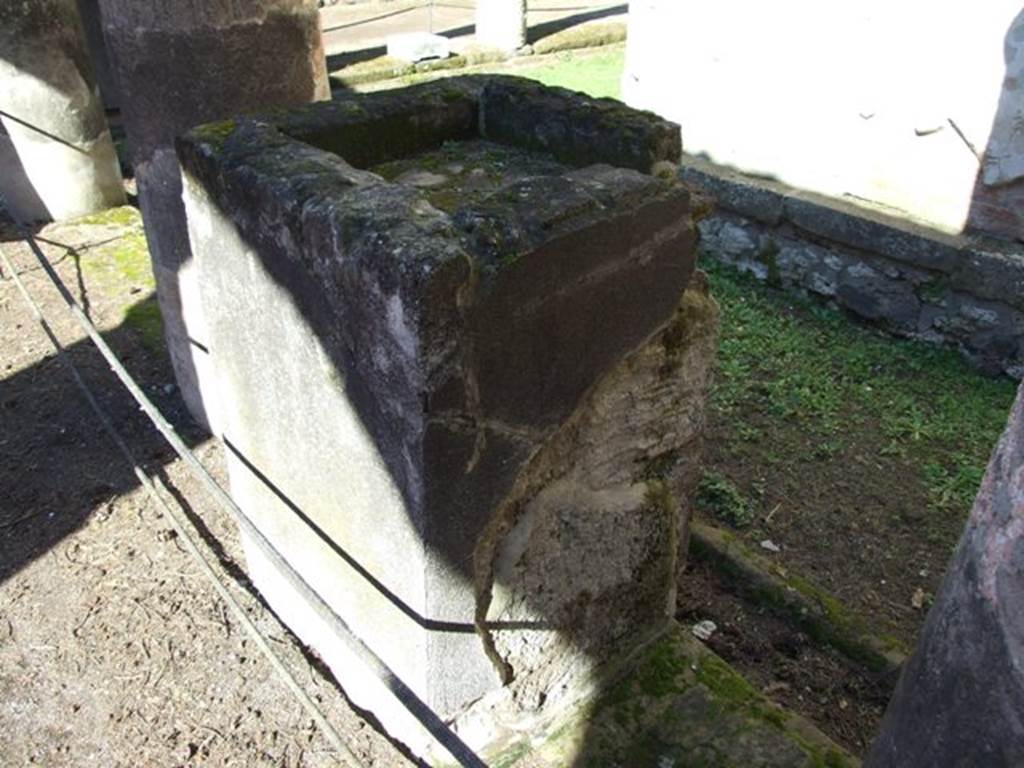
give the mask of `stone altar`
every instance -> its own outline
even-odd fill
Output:
[[[469,741],[480,747],[581,699],[598,684],[604,662],[624,657],[662,631],[674,607],[674,592],[697,470],[716,314],[702,279],[693,280],[695,236],[685,188],[650,171],[680,159],[679,128],[650,114],[512,77],[462,78],[202,126],[178,141],[191,246],[198,265],[233,495],[263,532],[346,622],[443,718],[459,718]],[[358,664],[250,545],[247,551],[253,580],[288,624],[323,655],[351,697],[419,751],[419,727]]]

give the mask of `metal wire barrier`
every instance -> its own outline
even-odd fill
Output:
[[[150,420],[217,504],[234,517],[242,531],[249,537],[289,584],[313,609],[428,732],[463,768],[487,768],[485,764],[438,715],[405,684],[370,647],[365,644],[272,545],[184,443],[174,429],[130,375],[83,311],[26,227],[11,214],[4,199],[0,196],[0,208],[7,210],[18,230],[79,325],[97,347],[112,370]],[[349,765],[362,766],[360,761],[268,645],[266,640],[229,592],[195,542],[195,531],[184,518],[174,513],[159,494],[153,481],[140,467],[129,447],[99,404],[4,253],[0,249],[0,257],[26,302],[107,433],[132,467],[137,478],[171,522],[202,570],[283,679],[285,684],[309,713],[329,741]]]

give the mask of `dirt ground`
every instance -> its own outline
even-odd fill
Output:
[[[767,463],[760,454],[763,446],[739,447],[725,437],[737,417],[726,423],[715,415],[711,419],[708,466],[725,469],[740,487],[763,489],[759,504],[765,511],[777,510],[769,522],[763,518],[744,535],[755,549],[767,538],[785,551],[773,558],[836,596],[851,613],[863,618],[884,636],[897,639],[901,648],[912,649],[929,601],[938,587],[963,522],[960,518],[943,527],[939,536],[927,536],[923,525],[930,512],[926,489],[916,480],[915,468],[905,460],[879,456],[879,438],[869,430],[851,432],[850,440],[838,455],[822,458],[815,453],[816,440],[797,426],[772,422],[753,410],[740,417],[771,432],[771,450],[787,457],[784,461]],[[914,594],[921,589],[922,602],[915,607]]]
[[[176,537],[105,435],[5,273],[0,286],[0,630],[0,765],[247,765],[312,766],[335,764],[324,740],[204,580]],[[680,600],[680,618],[685,624],[711,618],[720,628],[708,644],[775,700],[805,715],[854,752],[864,751],[888,696],[884,685],[830,651],[819,649],[783,621],[732,595],[727,585],[705,566],[692,564]],[[152,277],[139,265],[140,221],[131,214],[89,224],[51,225],[38,233],[45,250],[128,368],[216,474],[223,475],[220,447],[190,425],[152,319]],[[74,323],[56,292],[10,226],[0,224],[0,243],[117,426],[150,472],[160,474],[221,552],[227,568],[238,575],[243,564],[233,524],[215,508],[137,409]],[[252,593],[233,590],[367,764],[381,766],[408,764],[403,755],[350,707],[335,684]]]
[[[894,681],[869,671],[847,659],[835,650],[818,646],[798,629],[763,606],[752,604],[733,593],[728,583],[709,564],[690,560],[680,586],[677,618],[682,624],[692,626],[700,622],[713,621],[717,629],[706,642],[709,647],[746,677],[751,684],[775,702],[811,720],[829,736],[855,754],[864,754],[874,738]]]
[[[8,274],[0,282],[0,631],[0,765],[109,766],[273,765],[290,767],[337,764],[321,736],[209,586],[106,436],[29,312]],[[685,622],[713,618],[721,628],[709,644],[776,700],[818,720],[827,733],[860,752],[880,712],[884,695],[832,654],[815,649],[784,623],[742,603],[706,568],[691,566],[680,617]],[[128,368],[202,458],[223,479],[221,448],[190,425],[148,308],[153,307],[151,278],[129,246],[141,246],[140,221],[131,213],[91,224],[51,225],[38,233],[46,252]],[[0,222],[0,243],[89,384],[148,470],[161,476],[220,552],[227,569],[239,575],[243,562],[233,524],[213,506],[134,405],[80,331],[11,225]],[[233,591],[368,766],[408,765],[402,753],[352,709],[333,681],[252,593],[237,587]]]
[[[0,765],[93,766],[325,766],[339,763],[313,724],[217,597],[103,432],[4,271],[0,280]],[[764,537],[783,546],[785,565],[834,593],[857,614],[871,617],[907,647],[913,642],[958,531],[959,521],[929,521],[926,489],[911,477],[906,459],[883,456],[870,428],[832,454],[796,425],[790,429],[751,406],[738,421],[773,437],[770,449],[788,459],[766,461],[766,446],[737,440],[732,421],[713,415],[709,437],[709,466],[727,472],[743,490],[757,489],[761,520],[745,534],[754,547]],[[873,736],[889,693],[889,684],[812,641],[766,609],[742,600],[707,564],[690,563],[680,597],[678,618],[687,625],[710,619],[719,627],[707,644],[771,698],[813,720],[823,731],[856,753],[863,753]],[[64,279],[139,382],[217,476],[224,477],[220,447],[190,425],[159,340],[151,278],[134,254],[107,251],[128,229],[138,245],[142,233],[136,223],[51,225],[38,233]],[[151,473],[161,475],[237,576],[244,563],[233,524],[213,505],[137,409],[76,325],[10,224],[0,219],[0,243],[116,425]],[[411,761],[349,705],[337,685],[244,584],[232,591],[367,766],[409,765]]]
[[[5,273],[0,284],[0,765],[91,766],[323,766],[340,764],[310,720],[214,593],[104,433]],[[207,463],[222,475],[220,449],[189,426],[166,357],[145,343],[149,327],[124,320],[149,294],[146,277],[114,281],[91,269],[90,261],[116,233],[116,227],[51,225],[39,233],[51,244],[43,244],[62,275],[136,377]],[[9,223],[0,222],[0,243],[117,426],[150,472],[163,475],[174,494],[194,505],[190,511],[223,547],[229,568],[241,562],[234,526],[214,507],[141,416],[94,349],[87,343],[24,245],[16,241]],[[257,599],[243,589],[232,590],[365,764],[380,766],[409,764],[398,750],[354,712],[336,686]]]
[[[709,416],[706,469],[738,490],[747,506],[746,521],[733,529],[751,547],[794,575],[818,586],[837,598],[836,608],[868,626],[887,645],[909,653],[960,536],[989,455],[1004,426],[1017,385],[1007,378],[985,378],[952,351],[890,338],[810,303],[719,269],[712,284],[724,309],[719,358],[719,385]]]
[[[886,649],[910,653],[962,530],[990,452],[1002,430],[1017,385],[1006,378],[989,379],[972,369],[953,351],[890,338],[825,308],[707,263],[722,311],[717,383],[709,413],[704,477],[697,510],[703,521],[727,530],[848,631],[870,635]],[[720,628],[707,644],[780,703],[802,713],[854,752],[863,753],[873,737],[894,679],[881,679],[826,648],[819,648],[774,614],[768,604],[752,604],[731,594],[729,585],[706,567],[694,562],[682,587],[680,609],[683,622],[714,621]]]

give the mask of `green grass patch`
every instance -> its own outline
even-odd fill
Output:
[[[594,97],[621,98],[621,79],[624,66],[624,49],[619,47],[609,51],[598,53],[565,52],[557,55],[554,61],[535,67],[524,66],[504,70],[508,73],[533,79],[546,85],[562,87],[582,92]]]
[[[699,482],[697,494],[698,505],[718,519],[735,528],[745,528],[753,522],[755,515],[754,507],[739,489],[724,475],[714,472],[706,472]]]
[[[614,45],[599,49],[586,49],[565,51],[557,54],[525,59],[519,58],[482,64],[461,69],[450,69],[443,71],[412,72],[408,70],[394,70],[393,78],[384,83],[373,83],[373,79],[380,79],[379,72],[387,73],[388,62],[381,62],[376,65],[378,74],[368,74],[369,64],[358,70],[343,69],[331,76],[350,86],[360,85],[358,81],[370,83],[363,88],[371,90],[379,87],[394,88],[446,77],[468,74],[507,74],[533,79],[546,85],[561,87],[582,92],[597,98],[620,98],[625,55],[624,46]],[[467,53],[467,62],[473,63],[473,54]]]
[[[1006,378],[986,378],[975,371],[954,351],[920,343],[896,340],[849,321],[844,315],[814,302],[778,292],[725,266],[710,261],[704,265],[722,310],[717,382],[712,404],[726,420],[736,416],[735,433],[739,442],[750,442],[753,432],[739,414],[757,412],[774,421],[794,426],[817,441],[820,458],[831,458],[842,450],[846,436],[858,430],[880,431],[884,441],[878,454],[903,457],[917,468],[934,510],[965,512],[973,500],[991,450],[1002,431],[1017,385]]]

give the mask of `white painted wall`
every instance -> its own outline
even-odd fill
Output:
[[[684,150],[727,165],[834,196],[850,196],[883,203],[953,231],[963,229],[980,163],[968,144],[981,153],[992,143],[984,179],[993,184],[1019,183],[1024,175],[1024,17],[1019,0],[988,0],[982,3],[864,0],[853,3],[789,0],[757,3],[746,0],[632,0],[623,93],[627,103],[658,112],[682,125]]]

